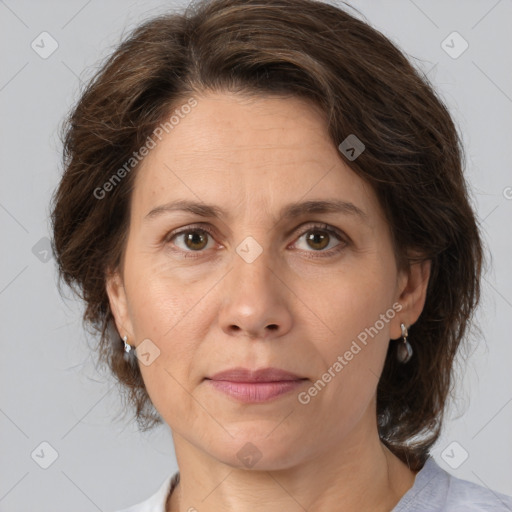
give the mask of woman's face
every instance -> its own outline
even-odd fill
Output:
[[[337,449],[355,447],[375,426],[375,394],[390,339],[400,337],[400,321],[409,324],[416,320],[423,303],[409,274],[398,272],[392,248],[390,230],[373,190],[349,168],[328,136],[323,119],[313,107],[299,99],[260,98],[250,100],[239,95],[219,94],[196,96],[197,104],[150,152],[137,172],[132,198],[129,234],[120,279],[109,279],[108,290],[120,335],[127,334],[137,350],[141,372],[152,402],[178,439],[200,453],[232,466],[243,467],[252,455],[261,469],[280,469]],[[289,371],[303,379],[286,384],[234,385],[207,380],[216,373],[237,367],[253,370],[271,367]],[[177,201],[198,204],[189,210],[171,207]],[[315,202],[338,203],[338,207],[313,206]]]

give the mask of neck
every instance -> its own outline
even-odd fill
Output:
[[[284,468],[259,470],[254,467],[249,470],[237,468],[219,461],[190,443],[183,437],[173,431],[176,455],[180,472],[180,482],[168,501],[166,512],[183,512],[206,509],[215,512],[276,512],[284,510],[288,512],[321,512],[339,510],[343,502],[343,512],[354,512],[364,510],[375,512],[391,510],[414,482],[415,474],[380,442],[375,426],[366,430],[354,428],[354,433],[343,440],[336,439],[336,443],[325,444],[322,452],[314,451],[314,457],[304,459],[299,463]]]

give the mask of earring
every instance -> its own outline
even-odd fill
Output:
[[[407,338],[408,336],[408,331],[406,325],[402,323],[400,324],[402,335],[402,342],[398,345],[397,350],[397,357],[398,361],[404,364],[408,362],[412,356],[413,350]]]
[[[124,352],[123,356],[125,361],[129,362],[131,358],[131,354],[130,353],[134,347],[127,343],[128,337],[126,334],[123,338],[124,346]]]

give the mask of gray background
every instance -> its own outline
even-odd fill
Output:
[[[96,371],[81,322],[81,304],[58,296],[53,258],[45,250],[45,237],[49,237],[48,202],[60,175],[59,123],[77,97],[81,81],[90,77],[100,59],[108,55],[123,33],[145,18],[165,11],[178,3],[158,1],[85,0],[57,1],[0,0],[1,65],[0,69],[1,151],[0,223],[2,238],[0,269],[0,337],[1,341],[0,374],[0,512],[61,511],[87,512],[116,510],[147,498],[176,467],[172,439],[167,428],[140,435],[135,425],[113,419],[121,404],[112,380]],[[448,105],[462,131],[467,153],[467,170],[477,210],[492,260],[492,267],[483,280],[483,301],[477,318],[484,335],[471,338],[472,355],[467,363],[458,365],[457,399],[450,408],[442,438],[433,453],[440,466],[455,475],[512,495],[512,345],[511,341],[512,287],[510,226],[512,218],[512,80],[510,62],[512,6],[511,0],[433,1],[418,0],[372,1],[353,1],[369,22],[397,43],[431,79]],[[59,43],[56,51],[44,60],[30,45],[45,30]],[[470,45],[457,59],[449,55],[461,51],[463,40],[450,37],[442,48],[442,42],[456,30]],[[59,455],[46,470],[39,465],[50,462],[51,451],[40,443],[48,442]],[[51,43],[48,38],[44,45],[47,52]]]

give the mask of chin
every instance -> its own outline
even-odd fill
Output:
[[[239,429],[238,434],[233,437],[223,436],[222,442],[213,441],[212,443],[215,448],[215,453],[210,454],[226,465],[240,469],[267,471],[285,470],[299,463],[303,455],[296,448],[300,446],[304,448],[303,444],[298,441],[292,442],[289,434],[284,430],[277,435],[276,432],[269,434],[278,424],[274,423],[272,428],[262,429],[258,422],[254,422],[253,428],[245,430]]]

